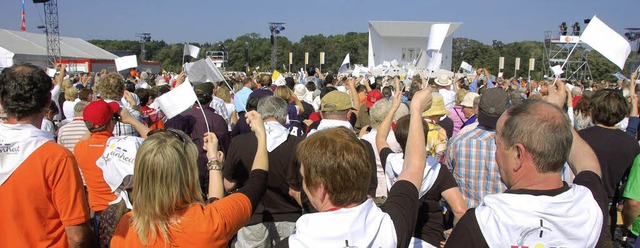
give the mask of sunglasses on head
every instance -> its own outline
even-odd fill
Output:
[[[179,133],[176,130],[172,129],[156,129],[149,131],[149,132],[147,136],[150,137],[155,134],[160,133],[166,133],[166,132],[170,133],[175,137],[183,144],[183,147],[186,151],[186,146],[187,146],[185,138]]]

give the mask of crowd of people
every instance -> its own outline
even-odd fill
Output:
[[[635,242],[640,230],[640,160],[638,102],[636,91],[637,70],[627,81],[609,82],[507,79],[494,77],[485,68],[477,68],[474,79],[439,75],[432,79],[423,72],[410,78],[391,76],[336,75],[310,67],[304,77],[286,77],[284,81],[273,81],[270,75],[225,74],[225,82],[189,82],[188,75],[131,71],[129,75],[103,72],[67,75],[64,64],[56,67],[59,73],[52,78],[34,65],[18,64],[0,72],[0,200],[0,247],[543,247],[640,247]],[[197,99],[190,107],[169,119],[156,99],[177,103],[186,101],[167,92],[190,86]]]

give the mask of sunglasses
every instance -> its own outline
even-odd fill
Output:
[[[186,150],[187,143],[183,135],[182,135],[175,130],[173,129],[155,129],[148,132],[147,136],[150,137],[155,134],[160,133],[170,133],[175,137],[183,144],[183,148]]]

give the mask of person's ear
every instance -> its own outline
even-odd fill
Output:
[[[517,171],[521,169],[523,165],[525,157],[528,156],[528,152],[524,146],[519,143],[513,146],[514,151],[513,158],[515,161],[513,169],[515,171]]]

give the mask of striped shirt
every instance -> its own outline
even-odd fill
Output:
[[[82,117],[76,117],[70,122],[64,125],[59,129],[58,134],[58,138],[57,142],[66,148],[73,152],[76,144],[83,136],[89,132]]]
[[[501,181],[498,165],[495,159],[495,154],[497,147],[495,141],[495,129],[490,129],[480,126],[473,130],[452,138],[449,143],[446,153],[444,163],[451,171],[455,178],[464,198],[467,202],[467,207],[472,208],[478,205],[485,195],[504,192],[507,188]]]

